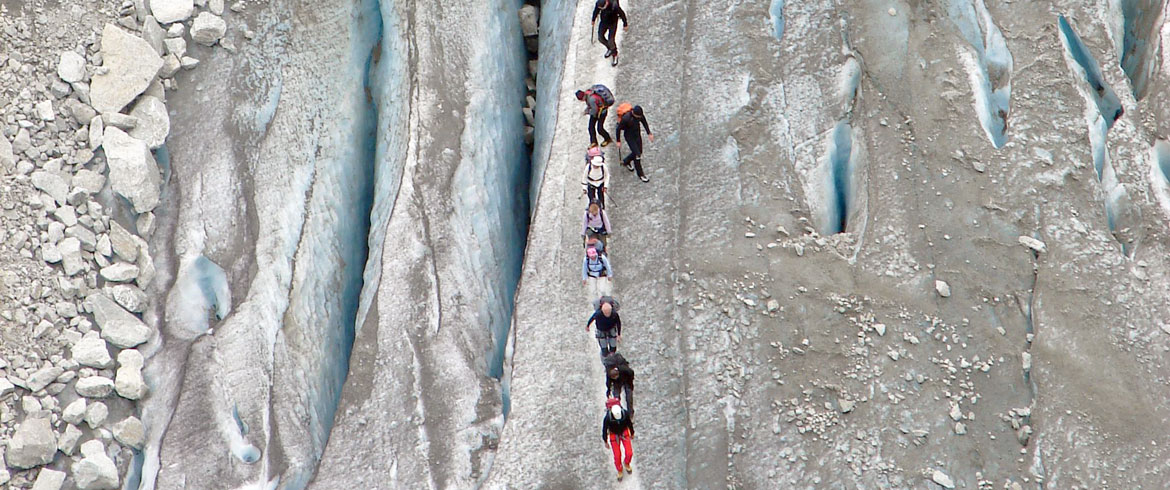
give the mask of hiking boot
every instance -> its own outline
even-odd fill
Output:
[[[624,473],[620,471],[617,474],[617,479],[619,482],[622,481]]]
[[[635,170],[632,164],[628,162],[623,162],[622,164],[627,170],[631,171],[631,172]]]
[[[625,464],[625,472],[628,473],[632,473],[633,470],[630,464]]]
[[[612,59],[611,66],[616,67],[618,64],[618,57],[617,53],[613,53]]]
[[[645,183],[648,183],[649,181],[649,177],[645,175],[641,175],[643,176],[640,176],[640,180]]]
[[[604,56],[606,58],[610,58],[612,55],[613,57],[613,51],[609,49],[608,48]]]
[[[602,147],[607,147],[612,141],[608,139],[606,139],[599,145]]]

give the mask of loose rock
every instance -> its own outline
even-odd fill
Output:
[[[105,453],[105,448],[100,440],[90,440],[81,445],[81,451],[85,458],[72,466],[74,479],[79,490],[112,490],[117,488],[119,484],[118,470],[114,463]]]
[[[34,187],[49,194],[60,205],[65,204],[69,190],[69,184],[59,175],[55,173],[43,171],[34,171],[31,175],[31,182]]]
[[[151,12],[159,23],[166,24],[187,20],[192,14],[194,10],[194,5],[193,0],[152,0],[150,7]]]
[[[100,271],[101,276],[108,281],[115,282],[125,282],[133,280],[138,277],[138,268],[136,265],[124,262],[119,262],[103,268]]]
[[[114,390],[114,382],[108,378],[101,376],[91,376],[86,378],[82,378],[78,380],[75,386],[76,392],[80,395],[87,398],[104,398],[109,396]]]
[[[223,37],[227,30],[226,22],[221,18],[209,12],[201,12],[195,19],[192,24],[190,31],[193,40],[198,43],[208,46],[213,45]]]
[[[110,367],[113,361],[109,353],[106,341],[97,336],[93,331],[90,335],[84,338],[72,347],[72,359],[82,366],[94,367],[100,369],[104,369]]]
[[[38,473],[37,478],[31,490],[60,490],[66,477],[66,473],[45,468]]]
[[[74,83],[82,81],[85,75],[85,59],[80,55],[72,51],[65,51],[61,53],[57,69],[58,76],[64,81],[68,83]]]
[[[931,480],[937,484],[947,489],[951,489],[955,488],[953,480],[947,475],[939,470],[935,469],[931,473]]]
[[[144,364],[144,359],[140,352],[134,349],[127,349],[118,354],[118,362],[120,366],[116,374],[115,388],[119,396],[132,400],[137,400],[145,396],[147,389],[141,371]]]
[[[131,416],[114,425],[113,430],[114,438],[123,445],[136,449],[141,449],[145,441],[145,429],[143,424],[138,418]]]
[[[90,89],[90,101],[95,109],[103,113],[116,113],[144,91],[162,66],[162,58],[146,41],[123,30],[112,24],[106,24],[101,36],[101,53],[103,61],[103,69],[93,76]]]
[[[18,425],[12,437],[8,442],[6,457],[7,463],[11,468],[28,469],[51,463],[57,450],[56,435],[47,418],[36,417],[26,419]]]
[[[152,210],[158,205],[160,193],[161,177],[158,166],[150,152],[147,144],[117,128],[107,127],[103,139],[103,146],[106,151],[109,168],[109,182],[112,190],[125,197],[133,204],[135,212],[142,213]]]
[[[1020,235],[1018,238],[1019,243],[1029,248],[1038,253],[1046,253],[1046,244],[1042,241],[1032,237]]]
[[[131,348],[145,342],[150,338],[151,330],[141,320],[124,309],[107,296],[101,293],[96,293],[89,296],[86,301],[89,303],[95,319],[101,330],[101,337],[119,348]]]
[[[940,280],[935,280],[935,287],[936,291],[940,297],[946,298],[951,296],[951,292],[949,284],[947,282]]]
[[[138,123],[134,129],[130,130],[129,135],[143,141],[152,149],[156,149],[162,146],[165,142],[170,130],[170,121],[165,104],[157,97],[142,95],[134,107],[130,114],[138,119]]]

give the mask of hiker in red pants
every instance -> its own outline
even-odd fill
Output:
[[[632,449],[631,442],[634,435],[633,423],[628,413],[621,405],[618,398],[609,398],[606,403],[607,411],[603,422],[602,433],[603,441],[612,451],[617,472],[617,480],[622,480],[624,473],[632,473],[631,463],[632,459]],[[623,446],[625,452],[623,461],[622,454]]]

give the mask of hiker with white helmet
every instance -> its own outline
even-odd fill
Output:
[[[596,146],[591,146],[588,158],[588,162],[585,167],[582,183],[584,190],[590,201],[597,201],[600,208],[605,209],[605,195],[608,191],[609,177],[608,169],[604,157]],[[597,150],[596,154],[592,154],[593,150]]]
[[[634,435],[633,423],[628,411],[623,408],[617,398],[609,398],[606,402],[606,413],[602,425],[602,438],[607,448],[611,449],[614,458],[614,462],[617,472],[617,480],[622,480],[624,473],[632,473],[632,439]]]

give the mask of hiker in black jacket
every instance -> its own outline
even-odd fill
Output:
[[[625,13],[619,4],[619,0],[597,0],[592,16],[592,23],[596,26],[599,16],[601,21],[597,31],[598,39],[607,47],[606,58],[612,57],[612,66],[616,66],[618,62],[618,50],[616,44],[617,21],[621,20],[624,30],[628,30],[628,21]]]
[[[625,406],[629,412],[631,420],[634,415],[634,409],[633,394],[635,373],[628,363],[623,362],[607,369],[606,392],[607,397],[620,398],[623,392],[625,397]]]
[[[619,482],[623,477],[623,473],[632,473],[632,451],[631,442],[634,435],[633,423],[629,413],[621,407],[620,401],[615,398],[609,398],[606,403],[606,414],[603,420],[602,429],[602,437],[606,447],[611,449],[614,457],[614,464],[617,470],[617,478]],[[621,455],[624,448],[624,461]]]
[[[603,358],[608,354],[616,352],[618,343],[621,338],[621,320],[619,315],[613,308],[613,304],[603,301],[588,320],[586,326],[587,333],[592,325],[596,325],[595,336],[599,344]]]
[[[617,136],[617,145],[620,155],[623,133],[631,151],[623,160],[622,163],[628,170],[635,171],[642,182],[648,182],[649,178],[645,174],[641,163],[642,147],[641,131],[643,127],[652,143],[655,137],[649,128],[641,106],[633,106],[631,110],[623,111],[629,105],[624,103],[618,107],[618,117],[619,121],[616,128]]]

